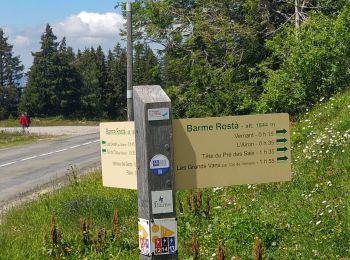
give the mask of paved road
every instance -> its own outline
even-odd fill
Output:
[[[0,149],[0,207],[4,205],[9,201],[16,199],[20,194],[25,193],[66,175],[67,171],[71,165],[80,169],[100,162],[100,154],[99,133],[91,133],[77,136],[61,137],[57,140],[47,141],[36,144],[27,145],[19,147],[13,148]]]

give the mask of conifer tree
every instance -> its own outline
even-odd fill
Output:
[[[14,86],[19,87],[19,82],[23,75],[24,66],[20,62],[19,56],[13,56],[13,46],[8,43],[8,39],[5,34],[2,28],[0,28],[0,86]]]
[[[80,101],[81,105],[81,116],[88,118],[92,118],[97,119],[102,117],[103,113],[103,105],[101,99],[100,76],[98,65],[96,52],[94,48],[89,48],[91,49],[86,49],[80,54],[75,63],[75,67],[80,75],[82,81]]]
[[[160,66],[158,61],[151,48],[145,44],[139,43],[135,45],[134,66],[133,77],[133,81],[135,85],[156,84],[161,84],[160,75]]]
[[[19,56],[13,56],[13,46],[8,43],[8,38],[6,37],[2,28],[0,28],[0,120],[8,118],[10,115],[14,117],[17,115],[17,108],[19,100],[20,92],[20,81],[23,76],[23,70],[24,68],[19,59]]]
[[[28,84],[24,92],[20,105],[20,110],[29,110],[33,115],[50,116],[62,115],[66,117],[71,116],[79,107],[80,84],[78,75],[73,67],[68,64],[69,55],[65,43],[65,39],[62,41],[60,46],[49,24],[47,24],[45,31],[41,37],[41,46],[40,51],[33,53],[34,59],[33,63],[28,75]]]
[[[121,120],[125,120],[126,114],[126,75],[127,67],[126,69],[127,60],[126,49],[121,47],[119,42],[112,51],[109,51],[107,58],[107,62],[108,80],[106,86],[106,109],[108,117]]]

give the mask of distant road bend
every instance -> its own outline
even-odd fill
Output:
[[[55,134],[70,134],[67,136],[59,137],[58,139],[12,148],[0,149],[0,208],[9,202],[18,199],[19,195],[27,193],[34,190],[39,187],[61,178],[65,176],[71,165],[79,169],[83,169],[98,164],[100,160],[99,127],[64,127],[42,128],[42,127],[35,129],[34,127],[30,129],[33,132],[37,132]]]

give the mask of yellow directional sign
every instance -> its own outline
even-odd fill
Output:
[[[101,154],[102,174],[103,186],[132,189],[137,189],[136,164],[135,137],[134,122],[110,122],[106,123],[101,123],[100,126]]]
[[[289,114],[276,114],[237,116],[183,119],[173,121],[174,147],[174,168],[176,176],[176,189],[186,189],[260,183],[287,181],[291,179],[291,162],[289,128]]]

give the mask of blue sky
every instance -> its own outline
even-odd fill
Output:
[[[119,32],[125,22],[121,16],[121,12],[120,8],[114,9],[115,4],[119,1],[105,0],[60,0],[56,1],[50,0],[1,0],[0,19],[0,27],[4,29],[6,35],[9,39],[9,43],[13,45],[15,56],[20,55],[20,59],[28,70],[32,62],[32,57],[31,52],[35,52],[39,50],[40,46],[40,37],[44,30],[46,24],[49,23],[53,28],[54,33],[60,41],[66,35],[68,45],[74,48],[74,50],[81,49],[88,47],[101,45],[105,50],[112,49],[118,41],[123,45],[126,45],[119,36]]]

